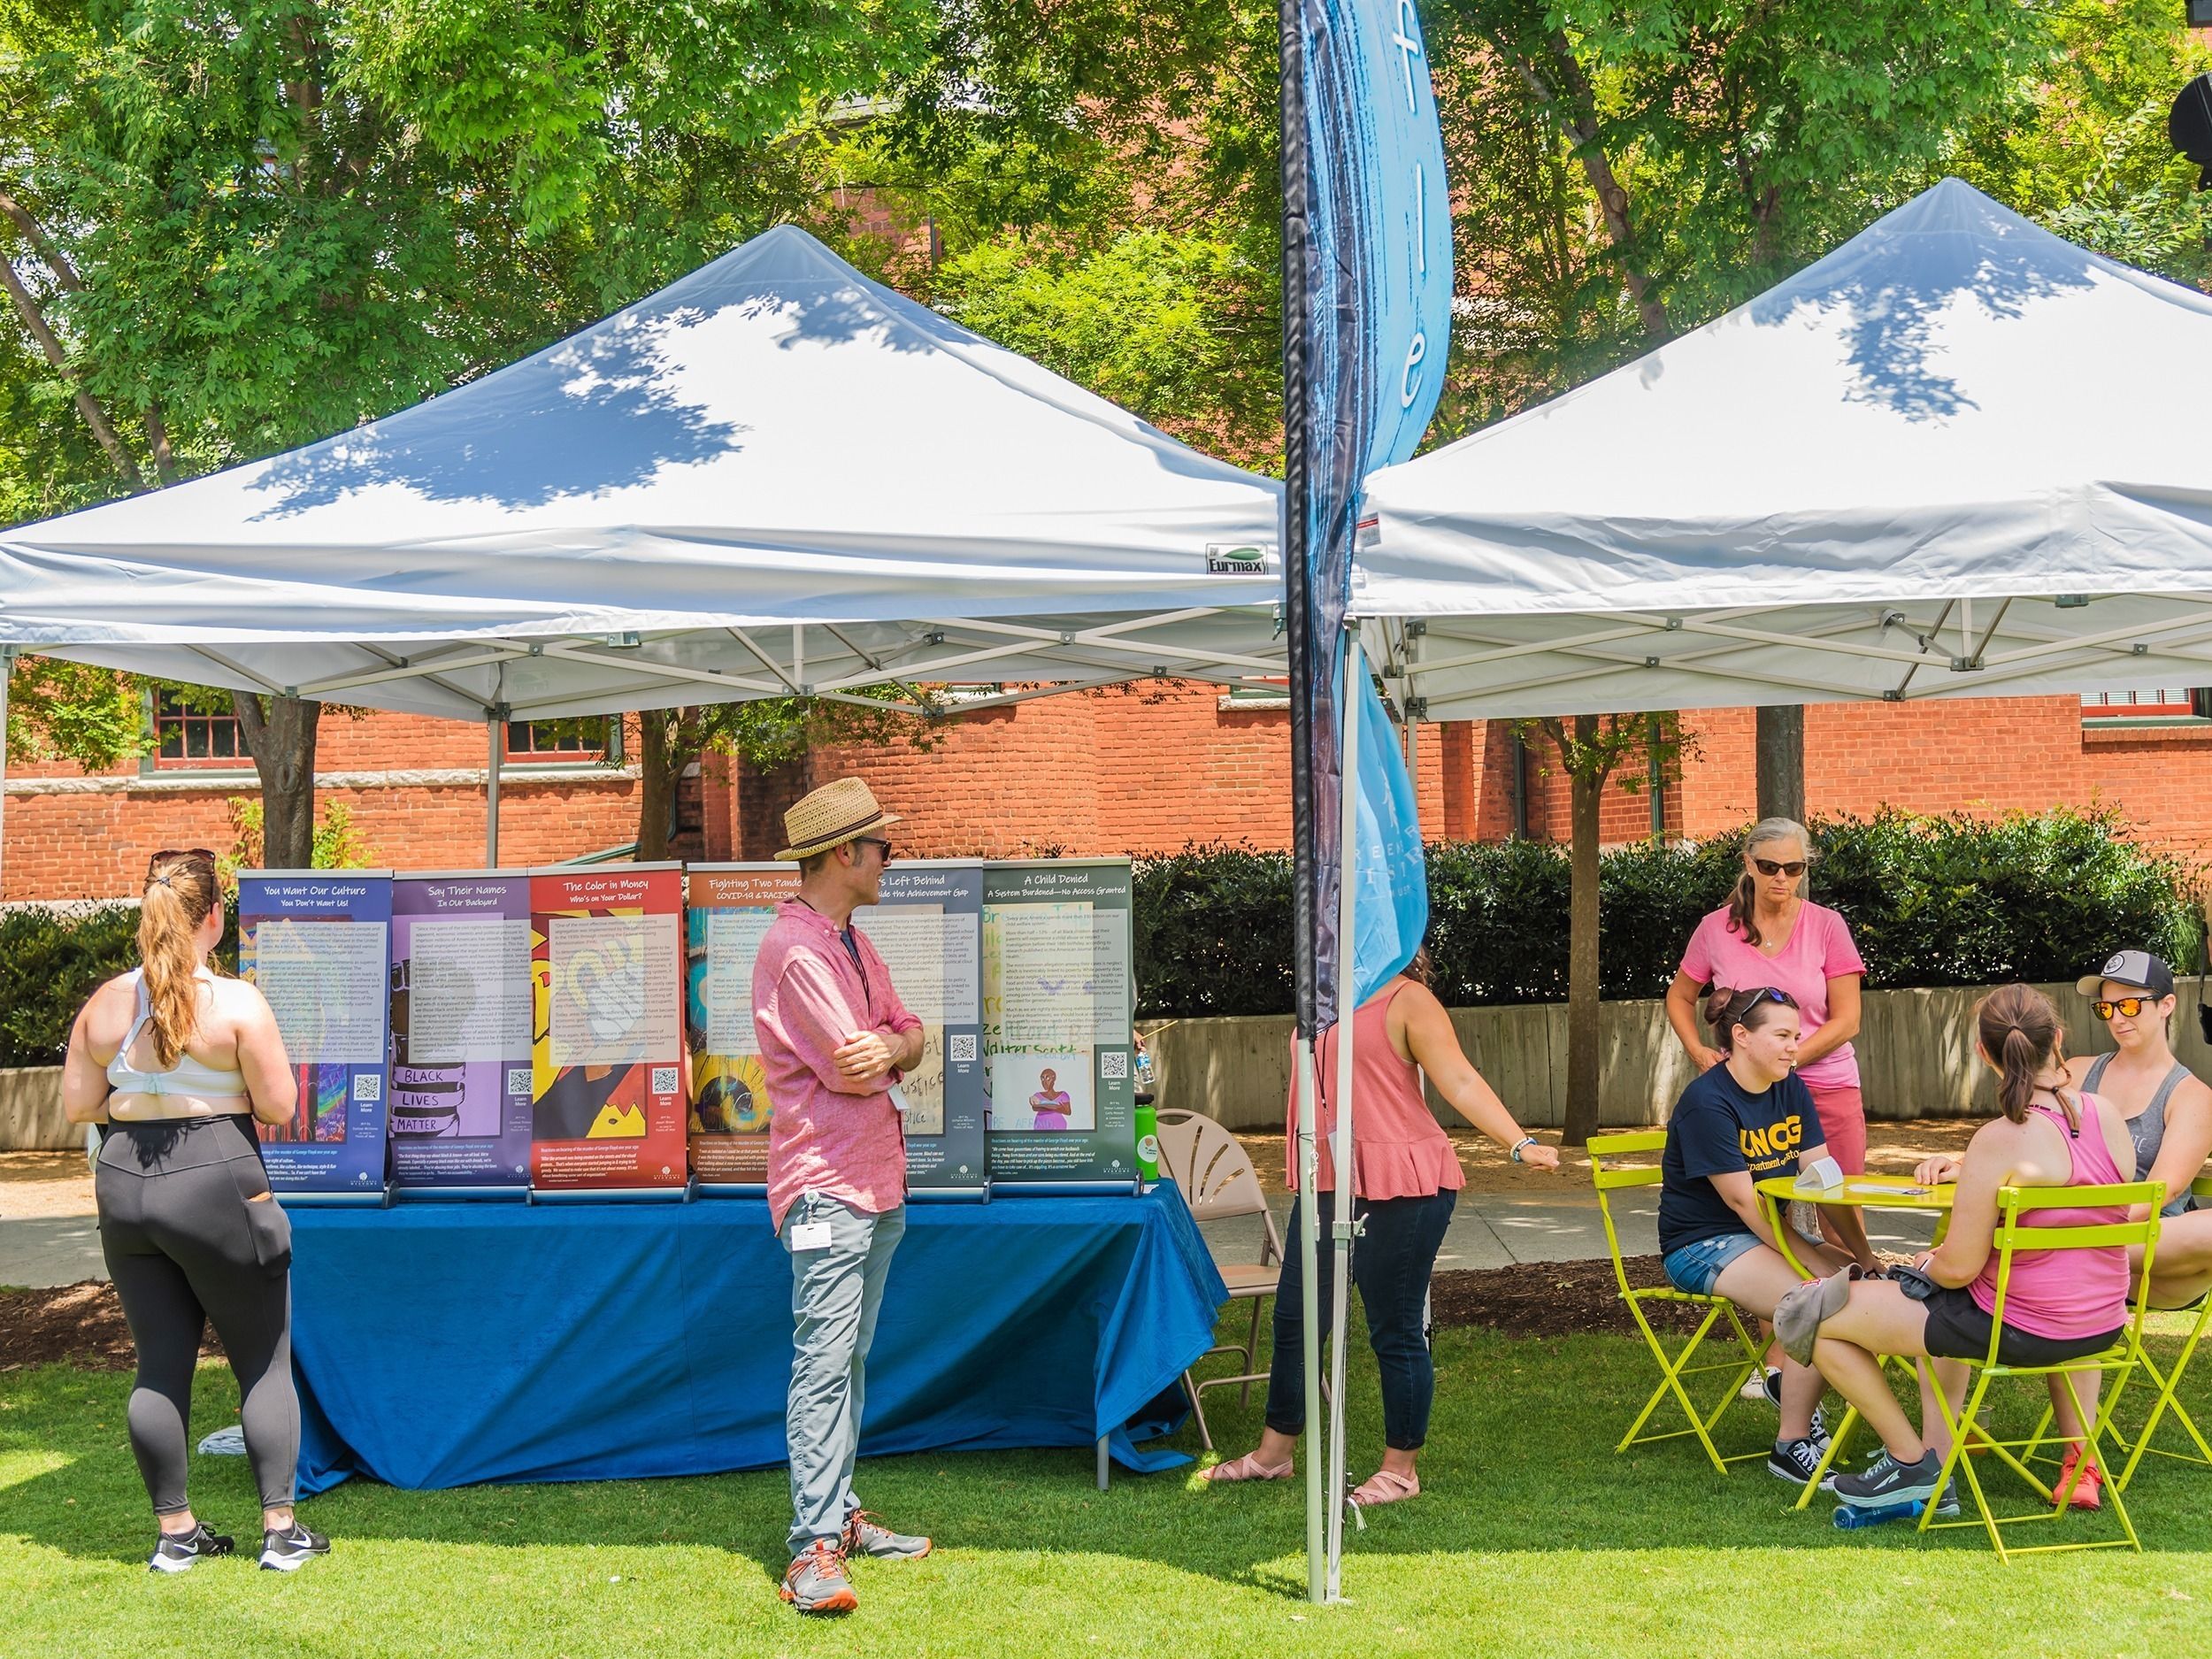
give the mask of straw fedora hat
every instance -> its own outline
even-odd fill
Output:
[[[797,802],[784,815],[786,835],[791,845],[775,854],[777,861],[799,861],[852,841],[879,827],[900,822],[899,817],[882,810],[864,780],[849,776],[818,788]]]

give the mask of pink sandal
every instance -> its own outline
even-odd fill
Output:
[[[1259,1463],[1257,1450],[1200,1471],[1199,1479],[1210,1484],[1231,1484],[1248,1481],[1283,1480],[1290,1479],[1294,1472],[1294,1463],[1288,1461],[1271,1468]]]
[[[1420,1488],[1417,1477],[1401,1475],[1387,1470],[1379,1470],[1349,1494],[1349,1501],[1363,1509],[1401,1501],[1419,1495]]]

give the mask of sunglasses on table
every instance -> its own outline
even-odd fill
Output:
[[[1768,877],[1786,876],[1793,879],[1801,875],[1808,867],[1807,861],[1800,860],[1785,862],[1755,857],[1752,861],[1758,872]]]
[[[2116,999],[2094,1001],[2091,1004],[2092,1011],[2099,1020],[2108,1022],[2113,1018],[2116,1012],[2131,1019],[2139,1017],[2146,1008],[2154,1006],[2158,998],[2130,996]]]

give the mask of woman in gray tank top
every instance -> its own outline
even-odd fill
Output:
[[[2212,1210],[2193,1210],[2189,1191],[2212,1152],[2212,1091],[2174,1056],[2170,1029],[2177,1004],[2171,968],[2161,957],[2133,949],[2114,954],[2099,971],[2078,980],[2078,989],[2091,1001],[2091,1011],[2112,1033],[2116,1052],[2069,1061],[2069,1070],[2080,1089],[2104,1099],[2124,1116],[2137,1153],[2138,1179],[2161,1180],[2168,1191],[2150,1289],[2154,1307],[2185,1307],[2212,1286]]]

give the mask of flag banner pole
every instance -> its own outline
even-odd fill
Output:
[[[1364,672],[1344,672],[1362,480],[1376,468],[1409,457],[1424,436],[1441,389],[1452,326],[1452,222],[1441,135],[1416,0],[1279,0],[1285,485],[1282,549],[1291,719],[1296,1035],[1307,1045],[1406,962],[1426,921],[1422,850],[1402,752]],[[1340,1507],[1312,1476],[1334,1439],[1317,1412],[1318,1364],[1309,1362],[1309,1534],[1340,1525]],[[1369,888],[1357,914],[1371,937],[1355,938],[1348,887],[1353,872]],[[1310,1559],[1310,1596],[1325,1601],[1333,1588],[1325,1560]],[[1343,733],[1366,722],[1364,768],[1349,764]],[[1345,1100],[1340,1198],[1350,1205],[1349,1100]],[[1374,831],[1356,853],[1347,839],[1354,827]],[[1340,1323],[1333,1345],[1340,1380],[1344,1348]],[[1307,1231],[1318,1232],[1318,1206],[1306,1210]],[[1340,1498],[1342,1452],[1332,1457]],[[1350,1240],[1333,1240],[1338,1263]],[[1347,1294],[1341,1272],[1332,1302]]]
[[[1307,1434],[1307,1547],[1310,1599],[1319,1602],[1325,1594],[1325,1480],[1317,1448],[1322,1420],[1318,1286],[1317,1279],[1319,1212],[1317,1195],[1317,1076],[1313,1042],[1302,1034],[1297,1039],[1294,1084],[1298,1100],[1297,1160],[1301,1223],[1293,1248],[1299,1249],[1302,1277],[1302,1333]]]
[[[1354,1031],[1358,988],[1349,949],[1340,959],[1336,987],[1334,1122],[1333,1153],[1335,1194],[1332,1235],[1333,1269],[1328,1432],[1329,1484],[1325,1600],[1340,1599],[1347,1476],[1345,1437],[1346,1379],[1351,1257],[1356,1232],[1354,1159]],[[1347,786],[1342,789],[1338,939],[1348,942],[1355,939],[1359,793],[1349,782],[1358,777],[1359,720],[1363,704],[1357,691],[1365,671],[1356,626],[1347,633],[1343,692],[1339,701],[1343,720],[1340,757]]]

